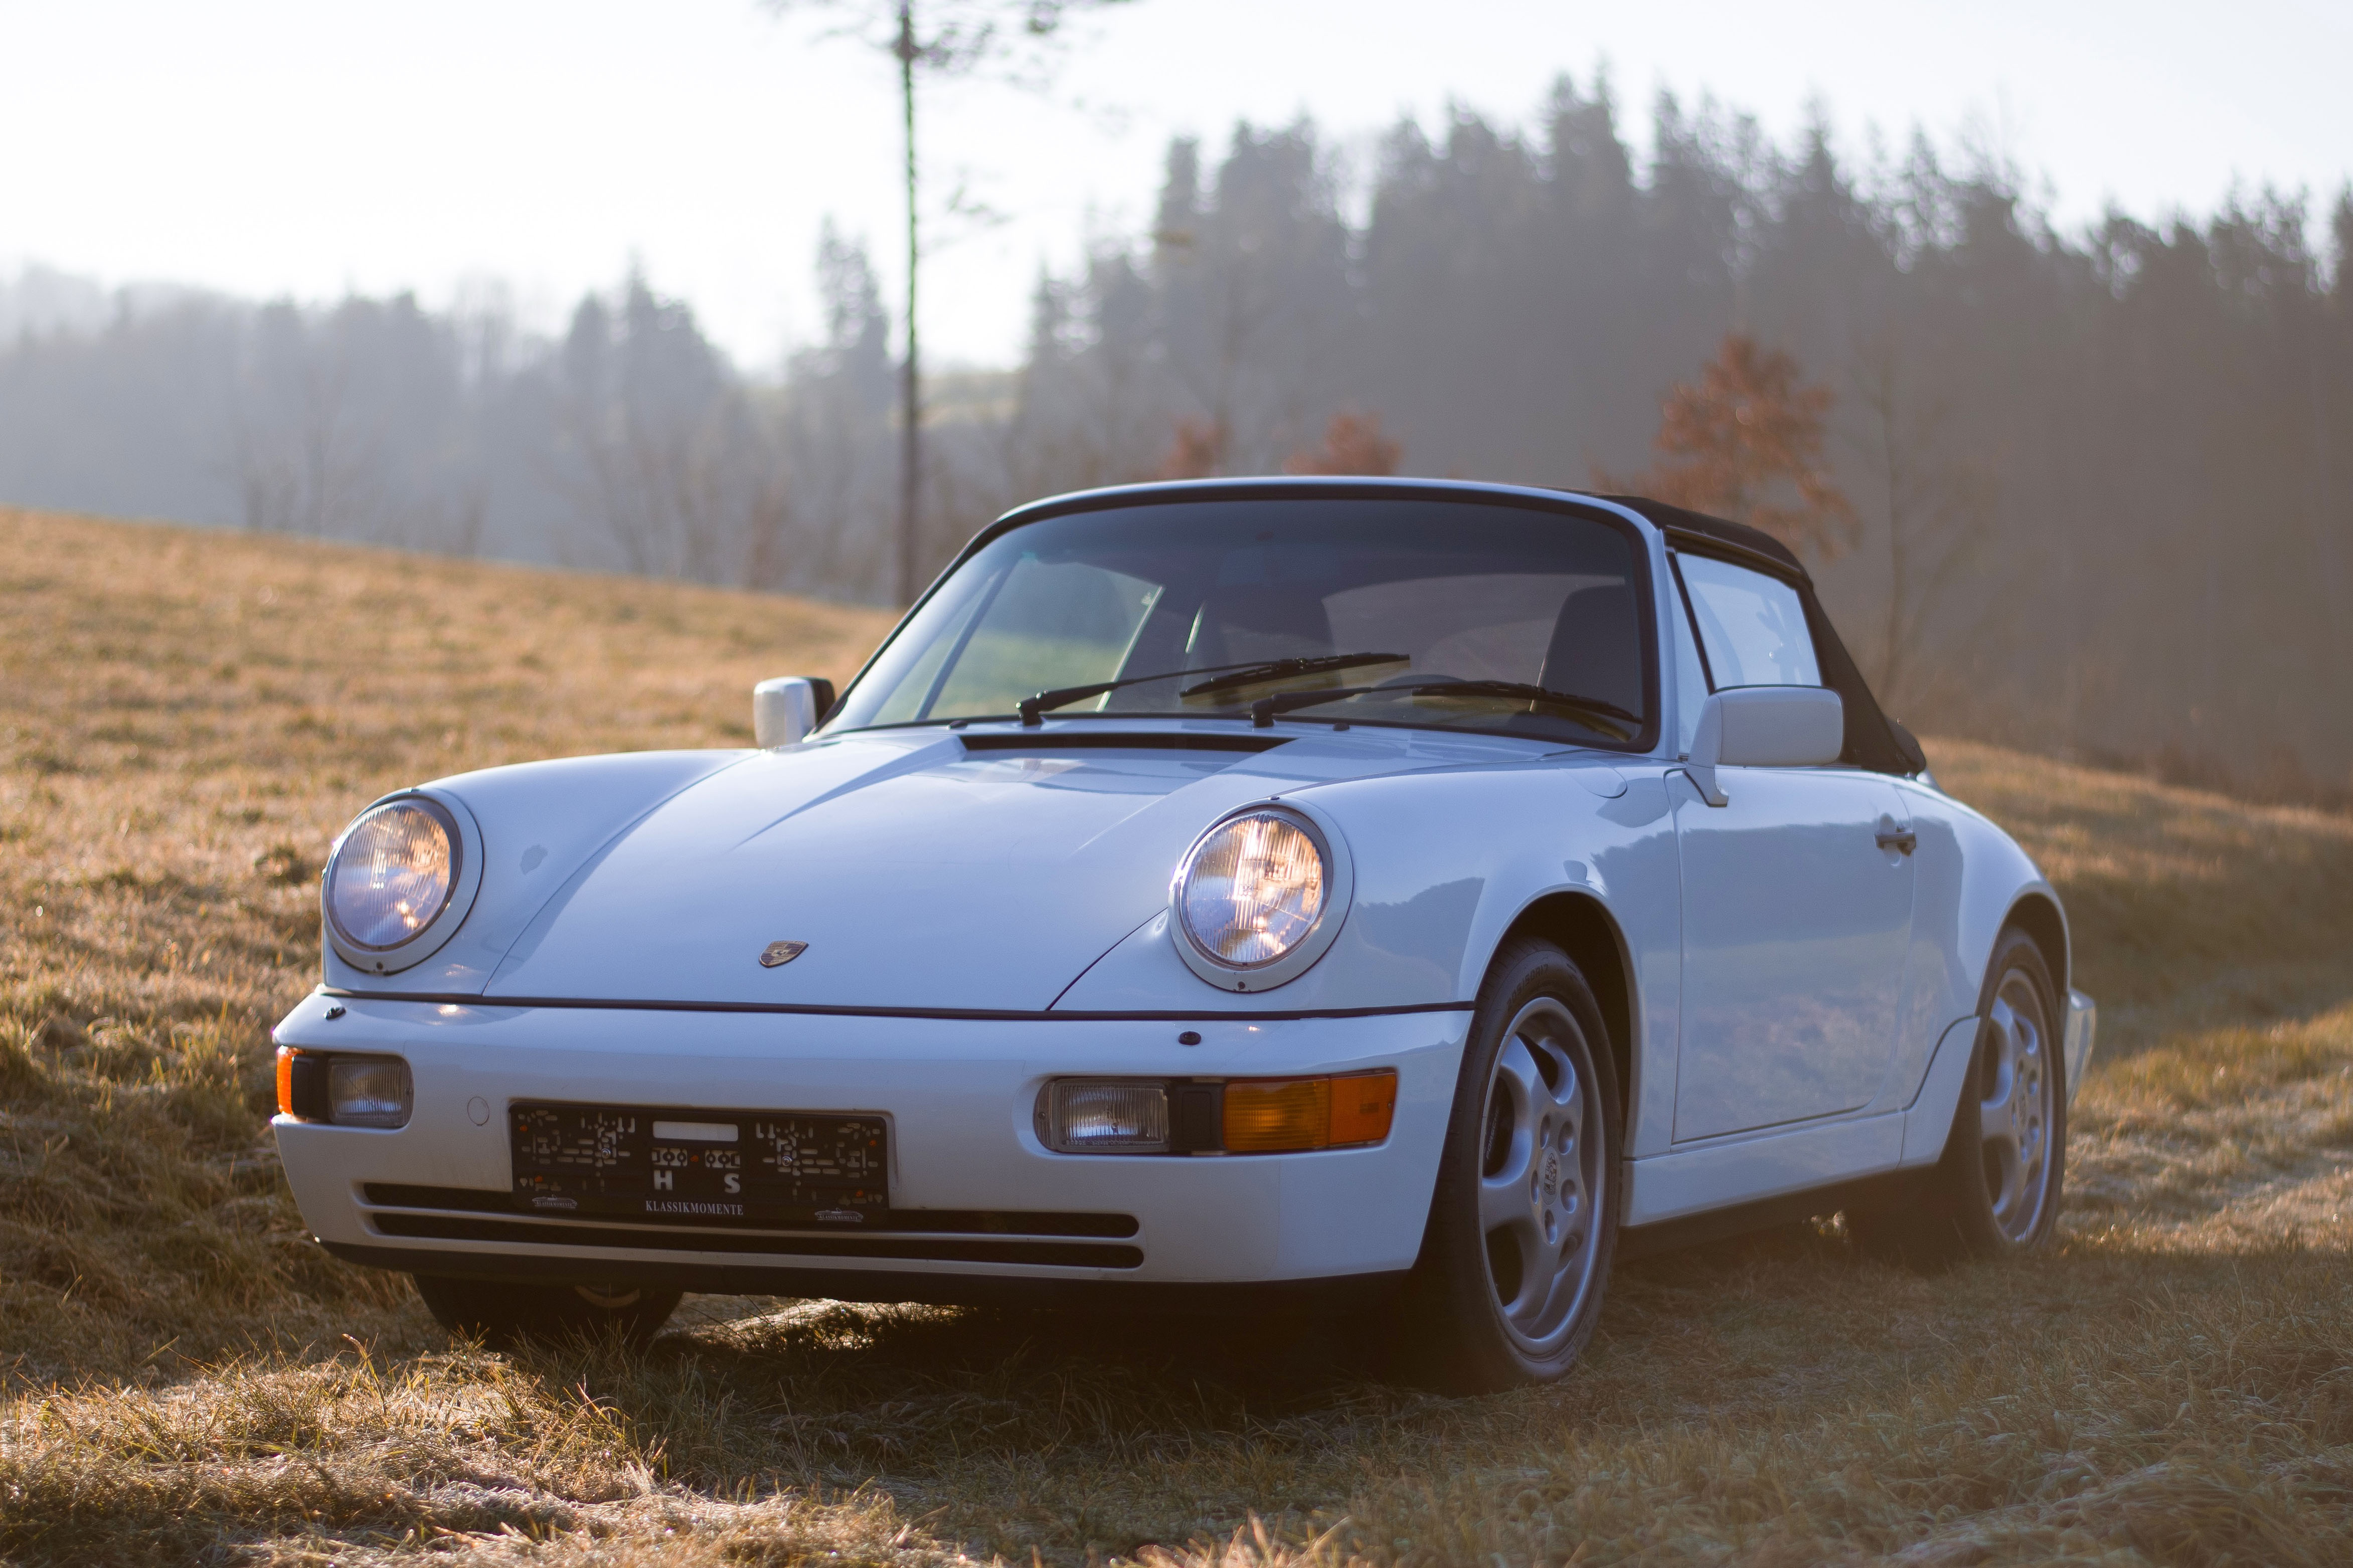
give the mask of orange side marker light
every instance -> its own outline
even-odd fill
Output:
[[[1332,1079],[1330,1142],[1335,1146],[1384,1142],[1390,1132],[1398,1090],[1398,1074],[1393,1068]]]

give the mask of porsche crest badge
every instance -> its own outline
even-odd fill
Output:
[[[807,944],[802,942],[791,941],[779,941],[769,943],[759,956],[758,962],[764,967],[773,968],[789,963],[806,951]]]

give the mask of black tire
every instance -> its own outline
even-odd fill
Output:
[[[1568,1371],[1589,1339],[1600,1310],[1617,1237],[1623,1115],[1609,1034],[1592,991],[1577,965],[1555,946],[1521,940],[1501,952],[1483,984],[1460,1074],[1424,1240],[1399,1320],[1403,1360],[1421,1379],[1451,1393],[1485,1393],[1557,1379]]]
[[[419,1296],[437,1321],[456,1337],[479,1339],[491,1348],[508,1348],[525,1339],[551,1342],[569,1338],[617,1338],[634,1347],[648,1343],[678,1307],[683,1292],[620,1285],[553,1285],[474,1279],[418,1274],[412,1277]]]
[[[1854,1206],[1846,1213],[1849,1233],[1864,1252],[1921,1268],[2021,1256],[2044,1245],[2053,1231],[2064,1187],[2067,1094],[2058,994],[2043,953],[2026,931],[2007,929],[1994,947],[1972,1061],[1942,1156],[1927,1173],[1879,1203]]]

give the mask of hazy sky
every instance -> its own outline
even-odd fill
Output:
[[[0,270],[32,258],[115,282],[158,278],[304,299],[413,287],[436,304],[497,279],[544,325],[637,260],[659,289],[689,297],[716,338],[754,365],[818,330],[809,260],[824,217],[871,241],[897,296],[896,105],[891,65],[852,42],[822,40],[822,14],[777,19],[751,0],[427,0],[363,5],[340,0],[0,0]],[[1277,123],[1306,111],[1360,160],[1401,113],[1438,126],[1450,100],[1504,120],[1525,120],[1564,70],[1583,83],[1606,61],[1639,146],[1654,91],[1714,92],[1785,138],[1819,98],[1854,152],[1873,124],[1896,143],[1917,123],[1944,142],[1973,125],[2051,184],[2063,221],[2086,219],[2112,201],[2141,216],[2210,208],[2232,183],[2310,188],[2321,210],[2353,167],[2353,0],[2237,0],[2232,4],[1887,0],[1779,5],[1561,0],[1140,0],[1082,25],[1050,92],[955,83],[931,97],[922,144],[940,197],[958,180],[1007,221],[962,230],[927,269],[923,330],[943,356],[1002,363],[1017,355],[1039,263],[1068,267],[1089,232],[1132,231],[1148,214],[1167,136],[1193,132],[1219,148],[1237,118]]]

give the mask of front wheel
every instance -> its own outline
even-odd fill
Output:
[[[616,1335],[633,1346],[647,1343],[674,1311],[683,1293],[624,1285],[551,1285],[462,1279],[419,1274],[412,1277],[419,1296],[437,1321],[454,1335],[478,1339],[495,1348],[508,1347],[525,1338],[542,1340]]]
[[[1850,1210],[1849,1230],[1864,1250],[1915,1264],[1931,1265],[2020,1255],[2043,1245],[2053,1230],[2063,1191],[2067,1106],[2056,990],[2039,946],[2026,933],[2012,928],[1999,940],[1989,970],[1993,978],[1968,1073],[1941,1159],[1904,1200]]]
[[[1615,1246],[1622,1114],[1607,1029],[1590,988],[1574,962],[1551,945],[1527,941],[1501,954],[1474,1013],[1407,1320],[1434,1382],[1454,1391],[1477,1394],[1558,1378],[1569,1369],[1594,1331]]]

